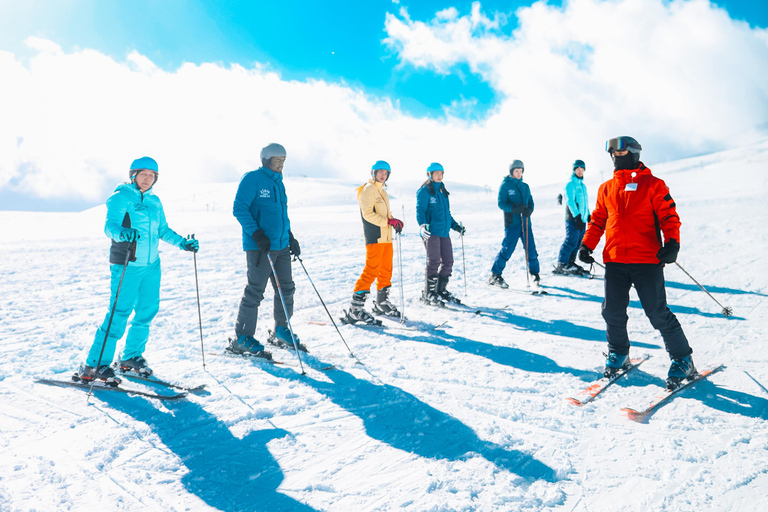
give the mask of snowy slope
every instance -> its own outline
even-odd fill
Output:
[[[67,376],[82,360],[108,302],[107,241],[102,232],[103,206],[77,214],[0,212],[0,455],[0,510],[191,510],[626,511],[768,511],[768,412],[766,224],[768,141],[750,147],[652,167],[670,186],[683,222],[680,263],[735,313],[730,320],[719,315],[720,308],[675,266],[666,269],[669,301],[691,341],[697,366],[726,363],[727,369],[681,394],[640,425],[625,419],[620,408],[643,406],[664,384],[668,362],[661,340],[634,299],[629,310],[633,353],[653,356],[638,371],[587,407],[575,408],[564,399],[599,374],[605,349],[601,281],[549,275],[563,236],[563,211],[556,203],[557,187],[533,189],[537,209],[532,218],[549,297],[536,297],[488,288],[483,284],[502,237],[502,216],[495,204],[495,192],[448,181],[454,217],[468,226],[465,247],[469,311],[429,310],[416,302],[423,280],[424,253],[415,228],[415,183],[391,183],[394,211],[405,207],[406,228],[402,243],[406,316],[427,324],[447,323],[441,330],[371,332],[341,326],[346,341],[366,366],[355,365],[327,317],[299,264],[293,265],[298,294],[293,325],[311,351],[305,377],[295,368],[221,356],[245,281],[245,260],[230,206],[236,184],[219,184],[188,191],[159,190],[171,226],[181,234],[196,233],[202,244],[198,259],[207,370],[202,369],[192,256],[164,244],[162,300],[146,355],[158,375],[184,383],[207,383],[209,392],[173,404],[99,391],[89,402],[82,391],[33,384],[34,376]],[[335,316],[345,307],[363,262],[364,246],[352,182],[287,177],[293,230],[302,245],[305,266]],[[504,275],[514,288],[526,287],[519,248]],[[454,238],[455,270],[451,290],[464,295],[460,239]],[[271,328],[272,294],[262,305],[259,337]],[[277,350],[276,359],[296,362],[293,355]],[[326,363],[338,365],[336,372],[315,370]]]

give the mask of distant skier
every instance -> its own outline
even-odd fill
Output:
[[[134,313],[118,366],[122,372],[132,372],[144,376],[152,375],[152,371],[143,356],[149,336],[150,325],[159,309],[159,293],[161,278],[161,266],[158,249],[160,239],[183,250],[197,252],[200,244],[197,240],[180,236],[168,227],[161,201],[151,190],[159,175],[157,162],[148,156],[133,160],[129,170],[129,182],[120,184],[106,202],[107,210],[105,226],[105,234],[112,239],[110,253],[111,294],[109,311],[96,334],[84,365],[79,368],[78,377],[85,382],[96,380],[117,384],[121,382],[110,365],[114,356],[117,342],[124,334],[129,316]],[[136,251],[130,258],[124,274],[117,303],[111,315],[124,266],[133,242]],[[109,332],[105,342],[108,327]]]
[[[442,165],[436,162],[429,165],[427,171],[428,178],[417,191],[417,200],[416,213],[421,235],[427,252],[426,274],[426,284],[422,296],[422,300],[429,305],[442,305],[445,301],[460,304],[458,299],[446,289],[452,272],[453,258],[450,230],[452,229],[463,235],[466,229],[453,219],[450,212],[449,193],[443,183],[444,169]]]
[[[539,286],[540,280],[539,272],[540,268],[530,218],[534,208],[534,202],[528,185],[523,182],[524,164],[519,160],[514,160],[509,168],[509,176],[505,177],[500,187],[498,195],[498,206],[504,213],[505,234],[501,249],[494,262],[488,284],[502,288],[509,288],[501,275],[519,240],[523,241],[524,247],[527,247],[527,256],[529,271],[533,277],[535,286]]]
[[[242,241],[247,263],[247,284],[241,299],[235,325],[235,337],[229,339],[228,351],[239,354],[248,354],[271,359],[271,355],[255,337],[259,307],[264,295],[267,281],[271,282],[274,291],[273,314],[276,328],[267,341],[282,348],[295,349],[288,325],[289,318],[293,313],[295,285],[292,278],[291,255],[301,255],[300,245],[292,233],[287,210],[287,197],[282,174],[287,155],[284,146],[272,142],[261,150],[261,167],[242,176],[234,201],[233,214],[242,227]],[[282,291],[288,318],[279,295],[279,291],[267,254],[271,257]],[[300,350],[307,350],[294,333],[296,344]]]
[[[565,218],[566,237],[559,251],[558,264],[552,273],[566,275],[579,275],[588,274],[588,271],[575,263],[576,258],[580,244],[586,230],[586,224],[589,220],[589,208],[587,190],[583,182],[585,167],[583,160],[577,160],[573,164],[573,173],[565,189],[566,202],[565,209]]]
[[[667,306],[663,265],[675,262],[680,248],[679,239],[680,222],[675,203],[664,181],[653,176],[650,171],[640,160],[641,145],[631,137],[623,136],[607,140],[606,149],[615,164],[613,178],[600,185],[597,202],[579,252],[579,259],[588,264],[595,262],[592,253],[605,232],[606,238],[603,259],[605,263],[605,297],[602,308],[602,314],[605,320],[609,353],[605,365],[605,376],[610,376],[629,364],[630,343],[627,332],[627,311],[630,287],[634,285],[643,308],[653,327],[660,331],[672,362],[668,373],[667,386],[673,389],[684,379],[694,376],[696,372],[692,358],[692,350],[678,320]],[[660,245],[663,233],[664,245]]]
[[[363,271],[355,285],[349,311],[346,318],[350,323],[362,322],[368,324],[376,323],[375,318],[363,308],[373,282],[377,282],[377,296],[373,303],[373,310],[378,314],[399,318],[401,314],[389,300],[389,294],[391,285],[393,253],[392,236],[392,228],[399,234],[405,224],[392,216],[389,204],[389,197],[385,189],[386,184],[391,172],[390,164],[380,159],[372,166],[371,173],[372,179],[357,189],[357,195],[362,219],[366,252],[366,259]]]

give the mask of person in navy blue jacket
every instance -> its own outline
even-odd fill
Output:
[[[432,305],[441,305],[445,302],[461,303],[446,288],[452,272],[453,263],[452,244],[449,236],[451,228],[462,235],[466,232],[464,227],[453,219],[450,212],[449,193],[442,182],[444,175],[444,167],[440,164],[435,162],[430,164],[427,170],[428,179],[422,185],[417,192],[417,202],[416,213],[421,235],[427,252],[426,277],[426,285],[421,299],[426,303]]]
[[[534,240],[530,218],[534,208],[534,202],[528,185],[523,182],[524,164],[519,160],[514,160],[510,166],[509,171],[510,175],[504,178],[498,193],[498,206],[504,213],[505,234],[501,249],[494,262],[488,282],[489,285],[508,288],[507,284],[502,277],[502,273],[519,240],[523,239],[523,243],[527,248],[527,256],[529,271],[534,279],[534,285],[538,286],[540,279],[540,267]]]
[[[275,345],[286,348],[293,348],[293,341],[288,326],[288,319],[292,315],[295,286],[292,278],[291,255],[300,256],[300,246],[292,233],[287,211],[287,198],[282,172],[286,157],[285,147],[272,142],[261,150],[262,167],[243,175],[234,200],[233,214],[241,225],[243,249],[246,253],[248,282],[239,306],[235,327],[235,337],[229,340],[229,350],[235,353],[247,353],[271,360],[271,355],[255,337],[259,305],[263,298],[267,280],[271,281],[274,291],[274,310],[275,330],[268,340]],[[271,257],[282,290],[288,317],[283,307],[267,255]],[[300,350],[306,348],[295,337]]]

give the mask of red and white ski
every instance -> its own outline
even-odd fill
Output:
[[[620,371],[610,378],[606,377],[601,378],[579,392],[573,397],[565,398],[573,405],[582,406],[594,400],[599,394],[629,372],[636,368],[651,356],[645,355],[640,358],[630,359],[630,365]]]

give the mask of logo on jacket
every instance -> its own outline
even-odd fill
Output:
[[[430,204],[436,204],[437,201],[435,197],[430,197],[429,200]]]
[[[271,196],[271,191],[268,189],[261,189],[259,192],[259,197],[262,198],[270,198]]]
[[[516,190],[509,190],[508,194],[511,196],[517,195],[516,194]]]
[[[138,203],[134,203],[134,210],[136,211],[140,211],[147,210],[148,208],[148,206],[140,202],[136,202]]]

